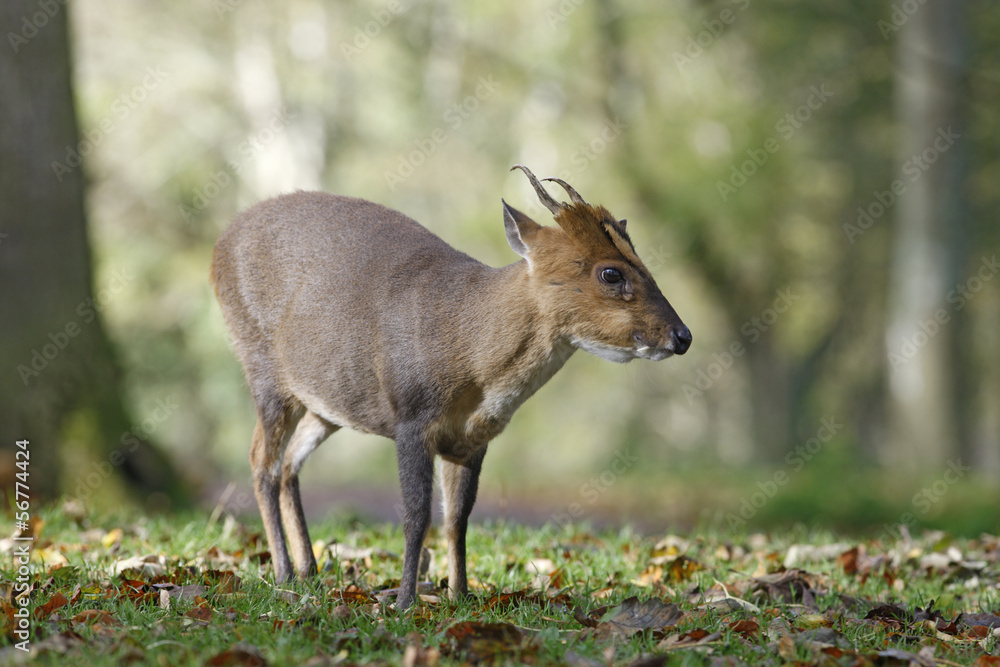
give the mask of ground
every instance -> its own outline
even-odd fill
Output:
[[[313,582],[273,587],[261,526],[223,515],[145,516],[134,510],[94,517],[71,503],[42,510],[22,537],[35,537],[27,574],[19,567],[16,535],[0,542],[5,554],[3,568],[0,664],[174,665],[493,664],[648,665],[673,664],[1000,665],[1000,538],[984,535],[976,539],[953,539],[944,533],[886,530],[879,538],[859,541],[801,527],[767,533],[732,532],[725,526],[700,526],[686,534],[642,535],[628,528],[594,531],[583,525],[528,527],[506,522],[490,522],[470,528],[469,561],[474,596],[456,605],[447,600],[443,540],[436,532],[429,535],[427,569],[419,605],[404,614],[390,605],[401,567],[402,534],[397,526],[344,519],[317,524],[312,531],[321,571]],[[22,617],[19,594],[28,595],[29,620]],[[27,644],[16,632],[27,624]]]

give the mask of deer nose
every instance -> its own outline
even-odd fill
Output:
[[[692,335],[687,326],[682,324],[672,328],[670,332],[670,346],[675,354],[682,355],[688,350],[692,342]]]

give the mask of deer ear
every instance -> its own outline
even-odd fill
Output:
[[[541,226],[526,215],[506,204],[504,200],[502,200],[505,229],[508,242],[515,253],[524,258],[530,254],[529,239]]]

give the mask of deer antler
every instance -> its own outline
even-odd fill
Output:
[[[525,173],[543,205],[554,214],[559,213],[565,206],[558,202],[546,191],[537,178],[528,168],[520,164],[515,164],[510,170],[519,169]]]
[[[566,190],[574,204],[585,204],[587,203],[576,190],[563,180],[559,178],[552,177],[541,179],[544,181],[549,181],[557,183]]]

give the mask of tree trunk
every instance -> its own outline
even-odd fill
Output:
[[[889,462],[915,468],[939,464],[948,457],[965,452],[969,439],[958,416],[966,391],[965,366],[957,343],[963,329],[958,319],[964,315],[948,298],[949,291],[962,281],[970,230],[961,184],[967,180],[964,82],[962,76],[966,36],[963,0],[937,0],[920,7],[898,31],[897,98],[901,130],[900,173],[883,196],[886,208],[895,205],[895,238],[890,280],[889,317],[887,336],[890,437],[886,454]]]
[[[0,5],[0,23],[5,42],[0,62],[0,200],[3,204],[0,222],[0,337],[0,485],[9,488],[13,483],[15,442],[29,440],[30,466],[29,486],[34,497],[53,498],[68,481],[84,483],[66,490],[86,500],[111,475],[121,475],[144,500],[160,506],[182,499],[180,479],[164,455],[145,441],[129,435],[131,423],[121,401],[118,365],[92,298],[92,270],[85,222],[84,183],[73,100],[66,6],[57,3],[54,16],[41,12],[36,0],[4,0]],[[68,442],[86,447],[93,464],[67,480],[59,464]]]

